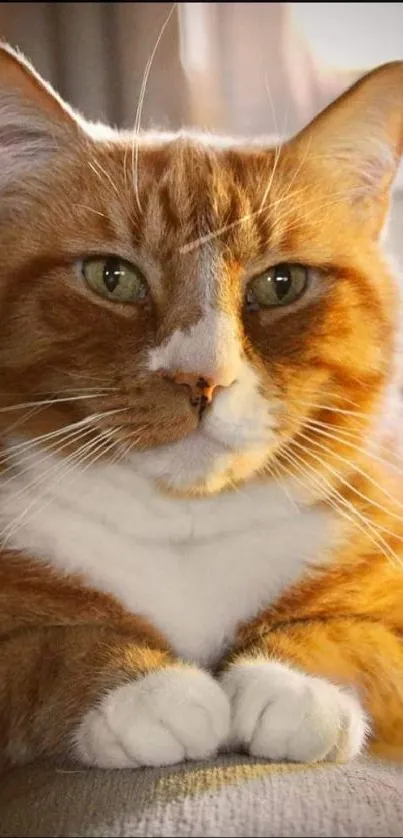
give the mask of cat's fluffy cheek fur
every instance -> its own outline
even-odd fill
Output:
[[[219,685],[207,674],[195,667],[176,667],[172,666],[146,676],[140,680],[124,684],[110,691],[84,718],[74,736],[74,750],[80,761],[86,764],[103,768],[121,768],[169,765],[188,759],[205,759],[215,755],[220,745],[227,739],[230,721],[230,708],[228,699]]]
[[[229,742],[230,748],[245,747],[254,756],[299,762],[315,762],[320,760],[343,761],[352,759],[362,750],[369,732],[365,714],[357,698],[326,680],[306,675],[282,663],[260,658],[235,664],[221,678],[221,683],[231,702],[232,708],[232,727]]]

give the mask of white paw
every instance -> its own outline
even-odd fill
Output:
[[[92,709],[85,716],[74,736],[75,751],[81,761],[89,765],[107,768],[120,768],[149,765],[156,766],[178,763],[186,759],[203,759],[213,756],[228,736],[230,720],[230,707],[227,697],[219,685],[209,675],[194,667],[172,666],[152,673],[138,680],[124,684],[112,690]]]
[[[260,659],[233,665],[231,669],[222,675],[220,681],[230,700],[232,707],[232,719],[229,743],[232,748],[245,747],[253,755],[278,761],[313,762],[320,760],[348,760],[357,755],[364,745],[368,730],[365,714],[358,700],[352,695],[323,679],[306,675],[282,663]]]

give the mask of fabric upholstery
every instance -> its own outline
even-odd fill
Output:
[[[210,764],[190,764],[168,768],[126,771],[83,770],[79,768],[59,768],[45,765],[15,769],[2,777],[0,784],[0,838],[73,836],[123,838],[131,836],[401,836],[403,832],[403,769],[378,762],[360,761],[348,766],[326,765],[317,766],[275,765],[239,756],[221,758]]]

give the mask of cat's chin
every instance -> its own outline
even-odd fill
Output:
[[[154,481],[163,492],[183,496],[202,496],[214,494],[232,487],[249,479],[259,471],[267,460],[268,452],[266,448],[261,447],[248,450],[237,450],[212,437],[204,430],[200,429],[193,432],[181,440],[131,455],[135,467],[142,475]]]

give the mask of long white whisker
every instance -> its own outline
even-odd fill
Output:
[[[367,522],[367,526],[377,531],[382,532],[397,539],[398,540],[403,541],[403,535],[402,537],[382,525],[374,522],[370,522],[367,517],[363,515],[360,511],[337,490],[331,486],[330,482],[328,482],[330,488],[331,488],[333,496],[339,498],[344,504],[348,504],[349,508],[354,509],[355,514]],[[310,451],[310,455],[329,471],[348,488],[353,491],[364,500],[374,506],[387,512],[390,511],[374,502],[357,490],[334,469],[330,465],[314,455]],[[294,440],[292,445],[296,445],[305,453],[306,453],[305,449]]]
[[[311,444],[323,451],[327,454],[331,453],[336,459],[353,469],[391,500],[395,507],[403,508],[403,503],[399,501],[388,492],[385,487],[380,484],[375,480],[357,464],[351,462],[341,455],[331,450],[317,440],[313,440],[302,432],[298,432],[298,436],[305,439]],[[388,508],[376,502],[371,500],[364,495],[357,489],[350,484],[334,469],[329,464],[324,462],[312,452],[309,454],[328,468],[333,470],[335,475],[353,491],[365,500],[391,516],[400,522],[403,522],[403,517],[393,512]],[[303,446],[300,446],[304,451]]]
[[[152,65],[159,45],[173,13],[179,3],[174,2],[161,28],[153,49],[151,54],[147,62],[143,77],[139,95],[139,99],[137,109],[134,129],[132,149],[132,170],[133,182],[137,205],[140,212],[142,211],[139,193],[139,179],[138,175],[139,163],[139,150],[140,144],[139,140],[142,112],[144,103],[147,84]]]
[[[78,450],[63,458],[63,463],[61,464],[60,460],[55,461],[50,468],[41,473],[40,477],[28,482],[17,492],[5,501],[5,506],[9,503],[14,503],[19,498],[27,494],[31,493],[33,489],[36,489],[44,483],[47,483],[50,475],[56,470],[77,458],[82,452],[93,447],[99,443],[99,436],[95,439],[91,439],[87,442],[82,444]],[[30,472],[30,468],[28,468],[24,473]],[[21,472],[17,475],[21,477]]]
[[[403,474],[403,469],[397,466],[388,459],[376,454],[370,450],[358,445],[350,440],[362,439],[362,435],[357,432],[350,431],[342,429],[338,429],[336,434],[331,425],[314,420],[307,420],[306,426],[322,436],[343,444],[356,451],[365,455],[371,459],[384,465],[399,474]]]
[[[267,198],[269,194],[273,184],[275,175],[278,165],[281,153],[282,145],[278,144],[276,147],[274,161],[270,177],[263,196],[262,200],[260,204],[259,210],[263,210],[265,207]]]
[[[343,402],[350,405],[355,408],[357,408],[357,402],[346,396],[346,395],[336,391],[327,391],[323,389],[320,393],[321,397],[328,397],[331,399],[335,398],[339,401]]]
[[[355,518],[348,514],[343,507],[340,507],[338,503],[332,500],[331,496],[327,496],[325,503],[336,512],[336,514],[345,519],[368,538],[368,529],[364,526]],[[306,474],[306,472],[300,469],[298,473],[303,474],[306,479],[299,477],[295,474],[296,463],[291,458],[286,460],[293,466],[289,470],[282,462],[281,466],[289,475],[304,488],[310,489],[310,485],[312,482],[312,478]],[[389,551],[385,553],[384,549],[378,543],[375,538],[369,538],[370,542],[376,546],[387,559],[391,559],[395,563],[396,561],[400,563],[399,557],[397,557],[395,553],[390,554]]]
[[[25,456],[31,456],[35,454],[39,445],[42,450],[46,450],[54,446],[60,444],[60,439],[63,441],[71,439],[82,430],[82,425],[77,423],[72,424],[59,429],[13,445],[9,447],[0,459],[0,466],[4,463],[8,462],[15,455],[21,453]],[[92,428],[87,425],[83,432],[90,433]],[[0,472],[3,476],[9,470],[9,466]],[[54,440],[50,446],[48,442]]]
[[[88,443],[79,450],[71,455],[56,469],[56,478],[50,485],[51,490],[74,468],[76,464],[81,464],[91,456],[94,450],[97,451],[102,448],[101,453],[96,458],[91,460],[90,466],[101,456],[106,453],[104,447],[109,441],[110,433],[103,432],[102,438],[93,440],[90,451]],[[39,497],[35,497],[21,513],[8,525],[3,530],[0,534],[1,544],[3,548],[5,547],[11,537],[20,529],[24,522],[31,520],[33,515],[38,514],[51,503],[52,497],[48,498],[45,504],[39,510],[35,508]],[[113,439],[110,447],[114,447],[117,442]],[[84,449],[86,453],[85,457],[81,456]],[[29,515],[29,511],[33,509],[33,513]]]
[[[57,454],[66,448],[89,434],[93,434],[93,428],[83,428],[85,429],[72,430],[62,438],[62,444],[59,438],[49,444],[34,446],[23,453],[24,459],[30,461],[38,454],[38,448],[39,448],[42,462],[51,458],[55,453]],[[15,464],[11,461],[10,465],[1,470],[1,480],[0,487],[3,489],[20,477],[30,471],[31,466],[29,465],[23,470],[18,469],[18,471],[6,480],[2,480],[8,472],[15,472],[16,468]]]
[[[329,200],[321,204],[315,199],[306,201],[304,205],[304,213],[302,217],[300,213],[294,222],[295,223],[287,226],[287,233],[299,227],[302,221],[309,222],[311,229],[314,223],[311,219],[320,212],[321,214],[317,220],[317,224],[323,224],[323,215],[325,211],[335,205],[340,203],[340,200],[346,196],[342,193],[334,193],[332,196],[332,200]],[[275,219],[278,225],[283,224],[287,220],[289,216],[295,214],[295,207],[291,207],[288,211],[283,213],[280,217]],[[308,207],[312,207],[311,212],[305,212]]]
[[[92,426],[96,427],[96,422],[114,414],[120,413],[129,409],[127,408],[119,408],[95,414],[92,414],[80,420],[55,431],[52,431],[38,436],[30,440],[26,440],[20,443],[15,444],[9,447],[5,456],[0,459],[0,463],[6,461],[10,455],[16,452],[30,447],[40,442],[61,436],[71,429],[79,428],[87,426]]]
[[[295,467],[296,463],[299,461],[303,468],[304,472],[309,478],[311,484],[318,487],[320,492],[325,488],[326,496],[323,501],[337,511],[341,516],[345,518],[363,533],[381,552],[386,557],[401,566],[401,560],[398,556],[379,534],[378,529],[350,503],[345,499],[335,490],[324,476],[318,474],[304,459],[294,452],[282,452],[282,456]],[[345,511],[345,507],[354,514],[354,518]],[[297,479],[292,470],[289,474]],[[305,484],[305,488],[309,488],[309,484]],[[307,475],[307,468],[311,474]],[[368,534],[372,532],[372,537]]]
[[[274,179],[275,174],[277,169],[283,145],[281,141],[273,100],[267,75],[265,75],[265,85],[268,96],[272,114],[276,135],[278,138],[278,142],[276,146],[274,161],[271,174],[262,199],[259,209],[261,209],[265,206],[267,197],[269,195]]]
[[[142,433],[147,427],[147,425],[142,425],[137,430],[137,435],[133,440],[132,436],[132,432],[128,432],[123,439],[119,439],[117,446],[117,452],[115,457],[112,461],[113,465],[114,464],[121,461],[124,457],[128,457],[137,444],[142,438]],[[130,444],[126,444],[125,440],[130,440]]]
[[[2,436],[5,436],[9,435],[19,427],[20,427],[30,420],[29,419],[41,412],[42,406],[37,408],[33,408],[28,411],[26,415],[20,416],[13,422],[5,428],[2,432]]]
[[[309,136],[306,144],[306,148],[304,153],[291,179],[284,197],[285,201],[288,199],[292,188],[297,178],[306,162],[310,150],[311,144],[311,137]],[[280,224],[282,221],[284,217],[280,216]],[[307,203],[305,201],[304,210]]]
[[[116,185],[113,181],[109,173],[103,168],[98,160],[93,159],[93,162],[89,161],[88,164],[89,168],[95,173],[100,180],[102,180],[100,173],[104,176],[111,186],[116,195],[120,198],[118,189]]]
[[[324,429],[337,434],[338,441],[345,441],[345,439],[362,440],[362,426],[352,428],[349,424],[348,428],[333,425],[329,423],[310,418],[305,421],[305,425],[317,430]]]
[[[329,405],[313,402],[299,400],[300,404],[305,406],[314,408],[314,409],[332,412],[355,417],[368,419],[368,414],[354,410],[349,410]]]
[[[354,513],[354,515],[362,521],[368,529],[376,534],[380,544],[391,553],[399,561],[398,557],[394,553],[392,549],[383,538],[380,534],[382,532],[395,538],[402,541],[402,538],[386,528],[370,520],[355,507],[352,503],[342,496],[340,492],[331,485],[327,478],[314,472],[317,478],[322,479],[328,486],[331,492],[332,497],[336,499]],[[335,469],[331,469],[331,473],[334,473],[343,483],[344,481]],[[320,458],[314,457],[322,465],[329,465],[322,462]],[[304,447],[298,444],[298,447],[306,454]],[[352,489],[351,485],[347,483],[348,487]],[[293,445],[297,444],[294,440]],[[296,457],[299,456],[293,452]]]
[[[111,392],[115,392],[119,390],[119,388],[110,386],[89,387],[87,386],[64,388],[63,387],[62,394],[70,395],[87,393],[87,392],[91,394],[94,390],[98,393]],[[9,391],[1,390],[1,395],[4,397],[25,397],[26,393],[22,391]],[[42,391],[34,391],[31,395],[35,397],[41,397],[48,398],[53,397],[49,390]]]
[[[279,204],[285,200],[284,196],[268,206],[261,206],[257,209],[251,212],[246,214],[232,222],[223,226],[219,229],[206,234],[184,245],[179,248],[179,253],[184,254],[188,253],[196,249],[200,246],[214,240],[220,236],[261,214],[273,209]],[[299,189],[287,198],[295,197],[306,189]]]
[[[286,497],[299,515],[301,511],[300,508],[296,502],[292,497],[286,485],[284,484],[280,470],[276,463],[273,461],[267,465],[269,472],[274,478],[276,482],[280,487],[284,493]]]
[[[277,205],[294,197],[302,192],[306,191],[306,186],[290,194],[289,191],[275,202],[266,206],[261,207],[222,227],[215,231],[206,234],[184,245],[179,248],[179,254],[185,254],[194,250],[198,247],[211,241],[243,223],[252,219],[261,213],[266,212],[273,211]],[[314,212],[323,211],[335,204],[337,204],[344,193],[340,193],[340,195],[333,196],[333,200],[322,204],[318,204],[316,199],[307,200],[304,205],[304,219],[308,219]],[[284,222],[290,214],[294,213],[294,207],[292,209],[276,218],[276,222],[280,224]],[[306,208],[313,204],[315,208],[310,215],[305,212]],[[319,221],[323,223],[322,218]]]
[[[51,398],[38,401],[25,402],[5,407],[0,407],[0,413],[16,411],[33,407],[37,407],[62,404],[70,402],[74,402],[88,399],[99,398],[105,395],[104,392],[98,392],[94,394],[85,394],[77,396],[59,397]]]

